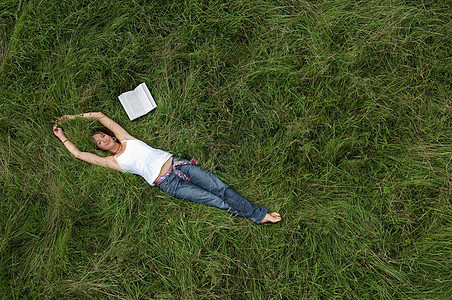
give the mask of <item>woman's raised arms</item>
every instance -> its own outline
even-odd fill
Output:
[[[92,153],[80,151],[71,141],[67,138],[62,129],[59,125],[55,124],[53,127],[53,132],[61,141],[71,154],[77,158],[92,164],[110,168],[121,172],[121,168],[114,158],[113,156],[103,157]]]
[[[100,112],[88,112],[90,113],[85,113],[78,115],[65,115],[60,118],[62,120],[69,119],[73,119],[77,117],[81,117],[87,120],[97,120],[103,125],[111,131],[119,140],[120,141],[134,139],[136,139],[128,133],[124,128],[114,121]]]
[[[78,156],[76,156],[77,158],[89,163],[113,169],[113,170],[122,171],[121,167],[119,165],[113,156],[102,157],[92,153],[86,152],[80,152]]]

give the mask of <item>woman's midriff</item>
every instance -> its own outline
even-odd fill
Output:
[[[160,177],[167,173],[170,168],[171,168],[172,164],[172,159],[174,158],[170,157],[164,164],[161,169],[160,172],[159,177]]]

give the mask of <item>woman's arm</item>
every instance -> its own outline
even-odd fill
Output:
[[[77,157],[80,155],[81,151],[71,142],[69,140],[64,133],[62,127],[57,124],[56,123],[53,127],[53,132],[60,140],[70,153],[76,157]]]
[[[53,127],[53,131],[56,136],[61,140],[64,145],[73,156],[86,162],[97,165],[110,168],[115,170],[122,171],[121,167],[119,165],[116,161],[112,156],[105,157],[99,156],[95,154],[87,152],[82,152],[67,138],[62,129],[59,125],[55,124]]]
[[[77,117],[81,117],[87,120],[97,120],[107,128],[114,133],[114,135],[121,141],[123,140],[136,139],[128,133],[124,128],[114,121],[100,112],[90,112],[88,113],[83,113],[79,115],[66,115],[62,117],[61,116],[61,120],[68,119],[73,119]]]

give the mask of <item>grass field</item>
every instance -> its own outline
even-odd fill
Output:
[[[452,295],[452,205],[451,5],[449,1],[394,1],[220,0],[152,1],[0,0],[0,14],[0,294],[2,299],[446,299]],[[135,137],[178,156],[198,158],[203,168],[210,170],[251,201],[283,214],[283,222],[269,226],[258,226],[245,219],[233,217],[220,210],[169,197],[139,177],[93,166],[73,158],[50,129],[58,116],[98,110],[115,119]],[[144,117],[130,123],[116,96],[142,82],[146,82],[159,107]],[[83,151],[94,151],[88,137],[95,123],[75,119],[64,124],[66,134]]]

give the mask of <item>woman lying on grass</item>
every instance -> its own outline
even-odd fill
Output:
[[[117,171],[128,172],[140,175],[152,186],[156,185],[163,191],[176,198],[182,198],[226,210],[232,214],[245,217],[258,224],[270,222],[275,223],[281,220],[280,214],[276,212],[269,213],[266,208],[255,205],[234,191],[213,174],[199,167],[196,159],[186,160],[174,157],[170,153],[151,147],[130,135],[127,131],[114,121],[99,112],[93,112],[74,116],[70,115],[63,116],[55,122],[81,117],[87,120],[97,120],[106,127],[92,133],[92,137],[97,148],[112,154],[106,157],[99,156],[92,153],[82,152],[68,139],[59,125],[55,124],[53,128],[54,134],[62,141],[65,146],[75,157],[92,164],[108,167]]]

